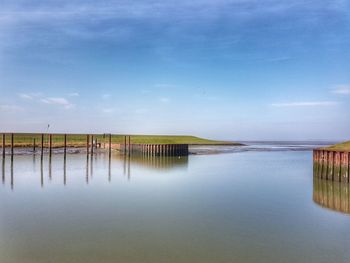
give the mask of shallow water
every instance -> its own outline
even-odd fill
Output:
[[[0,188],[0,263],[95,262],[287,262],[350,262],[350,215],[314,202],[315,193],[320,196],[320,183],[313,185],[312,153],[308,151],[250,151],[244,152],[210,155],[192,155],[187,158],[147,158],[133,157],[129,159],[114,154],[110,163],[106,154],[100,154],[88,160],[84,154],[68,154],[65,166],[62,154],[55,154],[50,165],[46,157],[41,165],[40,156],[15,155],[12,170],[9,157],[2,172],[3,184]]]

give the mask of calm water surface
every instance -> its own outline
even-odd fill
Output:
[[[84,154],[68,154],[65,167],[62,154],[54,155],[50,166],[46,157],[41,167],[40,156],[20,155],[14,157],[13,170],[8,157],[2,172],[2,185],[0,191],[0,263],[95,262],[250,262],[308,262],[350,262],[350,215],[339,211],[332,206],[324,205],[323,194],[332,195],[318,181],[314,189],[311,151],[249,151],[214,155],[193,155],[187,158],[157,158],[150,160],[143,158],[128,158],[113,156],[110,164],[106,155],[100,154],[88,160]],[[349,190],[339,197],[349,200]]]

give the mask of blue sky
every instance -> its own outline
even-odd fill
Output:
[[[272,140],[334,139],[339,140],[350,139],[350,0],[317,1],[313,0],[258,0],[174,1],[146,0],[142,1],[36,0],[0,0],[0,111],[1,131],[45,131],[49,122],[52,132],[98,132],[164,134],[192,134],[209,138],[249,140],[265,139]]]

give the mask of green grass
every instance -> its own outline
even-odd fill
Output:
[[[331,146],[326,148],[328,150],[343,151],[350,151],[350,141],[348,141],[346,142],[334,145]]]
[[[235,142],[223,141],[210,140],[197,137],[193,136],[175,136],[153,135],[131,135],[131,143],[138,144],[179,144],[202,145],[243,145]],[[41,134],[33,133],[34,134],[24,133],[14,133],[14,145],[17,147],[30,147],[34,144],[34,138],[38,147],[41,143]],[[67,134],[67,145],[70,147],[82,147],[86,145],[87,137],[85,134]],[[53,134],[52,141],[53,147],[59,147],[63,146],[64,140],[64,134]],[[112,143],[115,144],[120,143],[124,143],[125,135],[112,135]],[[108,143],[109,135],[105,136],[100,134],[95,134],[94,137],[100,142],[104,142]],[[6,145],[10,145],[11,141],[11,134],[6,134]],[[49,135],[45,134],[44,137],[44,142],[47,146],[49,139]],[[90,138],[91,141],[91,135]]]

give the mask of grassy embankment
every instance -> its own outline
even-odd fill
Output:
[[[326,148],[324,149],[328,150],[341,151],[350,151],[350,141],[346,142],[338,144],[333,145]]]
[[[235,142],[210,140],[197,137],[193,136],[175,136],[153,135],[131,135],[131,143],[138,144],[179,144],[202,145],[243,145]],[[36,145],[40,146],[41,142],[41,134],[15,133],[14,136],[14,147],[32,147],[35,138]],[[85,134],[67,134],[67,147],[85,147],[86,145],[87,138]],[[52,141],[53,147],[62,147],[64,142],[64,134],[53,134]],[[124,144],[124,135],[112,135],[112,144]],[[98,142],[104,143],[108,143],[108,136],[104,136],[100,134],[94,134],[94,138],[98,140]],[[9,146],[11,142],[11,135],[6,133],[6,145]],[[46,146],[49,140],[49,136],[45,133],[44,140]]]

